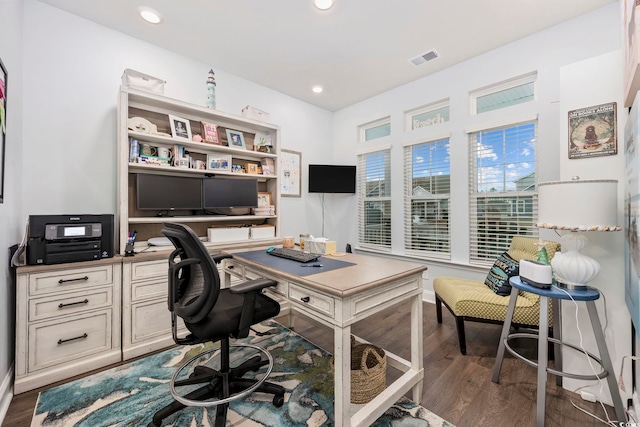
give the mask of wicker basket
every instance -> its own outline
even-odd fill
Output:
[[[351,403],[359,404],[368,403],[385,389],[386,385],[386,374],[387,360],[384,350],[373,345],[369,344],[360,344],[355,342],[352,336],[351,363],[351,395],[350,399]],[[332,368],[335,362],[332,357],[331,362]]]

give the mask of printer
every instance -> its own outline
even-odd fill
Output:
[[[28,235],[27,246],[27,265],[55,264],[95,260],[114,257],[114,215],[110,214],[103,215],[30,215],[27,231]]]

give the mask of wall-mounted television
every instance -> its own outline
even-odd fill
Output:
[[[195,178],[165,175],[145,174],[137,174],[137,209],[142,210],[170,211],[179,210],[198,210],[202,209],[202,178]]]
[[[238,179],[213,177],[203,179],[203,209],[207,210],[209,209],[248,208],[257,207],[258,191],[257,179]]]
[[[328,165],[310,164],[308,176],[308,193],[356,193],[356,166],[346,165]]]

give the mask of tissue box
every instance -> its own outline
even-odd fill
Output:
[[[304,241],[305,251],[308,251],[312,253],[316,253],[325,255],[336,254],[336,242],[328,240],[316,238],[312,240],[307,239]]]
[[[252,226],[250,229],[250,239],[258,239],[275,238],[275,227],[268,225],[260,225],[258,226]]]
[[[129,88],[142,90],[163,95],[164,89],[165,81],[131,69],[125,69],[122,78],[122,85]]]
[[[253,119],[268,122],[270,117],[269,113],[263,111],[251,106],[247,106],[242,109],[242,116]]]
[[[230,227],[228,228],[208,228],[208,241],[213,243],[222,242],[238,241],[247,240],[249,237],[249,227]]]

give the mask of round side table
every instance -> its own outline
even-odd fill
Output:
[[[584,380],[593,380],[606,377],[614,405],[617,421],[627,421],[626,414],[615,378],[613,368],[597,311],[594,301],[600,298],[599,290],[590,287],[586,289],[577,290],[552,287],[548,289],[541,289],[523,282],[517,275],[509,280],[512,287],[509,303],[494,367],[492,381],[498,383],[505,351],[506,350],[519,359],[532,366],[537,367],[537,389],[536,426],[544,427],[546,396],[546,383],[547,373],[562,377],[567,377]],[[585,302],[597,344],[600,358],[588,352],[587,356],[596,361],[603,369],[598,375],[584,375],[562,372],[562,345],[581,351],[579,347],[562,342],[560,334],[555,338],[549,338],[549,327],[548,310],[549,298],[556,299],[558,308],[561,300],[572,300]],[[540,312],[538,334],[528,333],[509,333],[519,289],[540,296]],[[516,338],[533,338],[538,339],[538,356],[537,363],[517,353],[509,344],[509,340]],[[556,347],[555,357],[559,359],[559,370],[548,368],[548,345],[551,341]],[[562,319],[558,318],[553,320],[559,324]],[[559,308],[554,313],[562,313]]]

